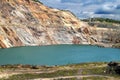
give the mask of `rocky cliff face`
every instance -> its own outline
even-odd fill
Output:
[[[110,29],[104,28],[92,27],[90,26],[86,23],[81,21],[77,18],[70,12],[68,11],[64,11],[47,7],[40,3],[32,0],[0,0],[0,47],[2,48],[6,48],[20,46],[30,46],[43,45],[62,44],[97,44],[101,45],[102,44],[106,44],[103,46],[111,46],[109,45],[116,43],[114,42],[109,40],[108,37],[109,35],[107,34],[109,30]],[[117,38],[118,42],[120,42],[120,37]],[[112,28],[110,34],[112,34],[113,30]]]

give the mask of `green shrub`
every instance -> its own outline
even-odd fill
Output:
[[[81,21],[89,22],[90,20],[93,21],[97,21],[104,22],[115,23],[120,24],[120,20],[116,20],[107,18],[91,18],[89,19],[84,19]]]
[[[38,2],[42,4],[44,4],[38,0],[34,0],[32,1]]]

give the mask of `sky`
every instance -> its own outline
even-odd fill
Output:
[[[101,17],[107,18],[118,19],[120,20],[120,0],[40,0],[41,2],[47,6],[54,8],[65,10],[69,10],[75,14],[75,15],[81,19],[86,18]]]

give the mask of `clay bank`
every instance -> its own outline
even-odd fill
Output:
[[[98,27],[98,25],[96,25],[92,26],[87,23],[80,20],[69,11],[60,10],[51,8],[48,7],[39,2],[35,2],[34,0],[1,0],[0,5],[0,47],[3,48],[7,48],[21,46],[33,46],[44,45],[63,44],[93,44],[101,45],[107,47],[111,47],[116,44],[119,43],[120,43],[120,35],[119,37],[120,31],[120,27],[119,29],[107,28]]]

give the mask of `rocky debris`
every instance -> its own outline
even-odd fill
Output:
[[[119,43],[120,41],[120,37],[119,35],[120,33],[114,33],[112,29],[109,34],[109,29],[107,28],[92,27],[90,26],[86,23],[80,20],[70,12],[68,11],[61,10],[50,8],[46,6],[45,7],[42,3],[36,2],[33,0],[1,0],[0,5],[0,47],[2,48],[6,48],[20,46],[30,46],[43,45],[62,44],[95,44],[99,45],[100,44],[107,45],[111,45],[115,43]]]

